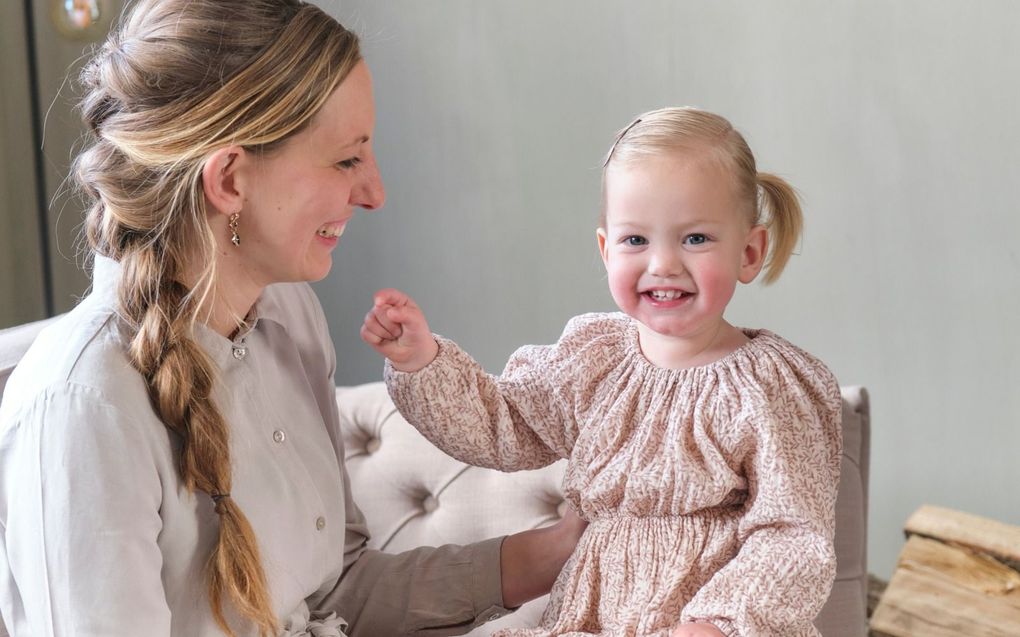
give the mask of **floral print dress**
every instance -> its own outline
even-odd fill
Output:
[[[509,471],[541,467],[567,457],[563,493],[589,525],[555,584],[539,628],[502,630],[500,637],[588,636],[667,637],[678,622],[709,621],[729,636],[818,636],[812,622],[829,594],[835,574],[834,521],[841,448],[841,399],[837,382],[822,362],[768,330],[744,330],[749,342],[709,365],[677,370],[655,367],[640,352],[636,322],[622,313],[582,315],[571,320],[556,345],[521,347],[499,376],[489,374],[452,342],[441,337],[438,358],[417,373],[400,373],[387,364],[386,379],[390,394],[404,416],[435,444],[462,462]]]

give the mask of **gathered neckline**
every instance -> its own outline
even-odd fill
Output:
[[[636,365],[653,373],[679,376],[702,372],[708,372],[720,367],[727,367],[732,360],[739,357],[745,357],[755,350],[759,349],[766,341],[773,340],[774,334],[769,330],[737,327],[749,340],[732,351],[717,359],[703,364],[689,367],[675,368],[662,367],[650,361],[641,349],[639,339],[638,320],[620,312],[621,319],[625,322],[624,336],[624,349],[633,359]]]

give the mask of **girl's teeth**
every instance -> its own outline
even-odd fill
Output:
[[[676,290],[654,290],[649,293],[653,299],[661,301],[672,300],[679,298],[683,295],[683,292]]]

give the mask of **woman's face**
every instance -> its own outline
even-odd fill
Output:
[[[358,63],[325,103],[310,125],[265,157],[254,157],[239,221],[241,263],[247,276],[260,286],[287,281],[315,281],[326,277],[332,265],[332,252],[356,207],[372,210],[383,205],[385,194],[372,146],[374,111],[371,76],[364,61]]]

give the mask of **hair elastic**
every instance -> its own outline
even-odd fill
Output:
[[[210,496],[214,503],[216,513],[221,515],[225,512],[225,508],[222,502],[225,498],[229,498],[231,494],[227,493],[210,493]]]

